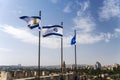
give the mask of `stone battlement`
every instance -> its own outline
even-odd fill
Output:
[[[35,79],[37,76],[37,71],[1,71],[0,74],[0,80],[35,80]],[[50,74],[48,75],[40,76],[40,80],[59,80],[61,76],[60,74]],[[73,78],[73,74],[71,73],[67,74],[64,74],[63,77],[65,80],[72,80]]]

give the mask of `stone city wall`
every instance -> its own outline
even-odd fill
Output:
[[[37,76],[37,71],[1,71],[0,74],[0,80],[35,80],[35,79]],[[48,75],[40,76],[41,79],[39,80],[60,80],[61,76],[58,74],[50,74],[52,75]],[[73,74],[65,74],[61,77],[65,79],[63,80],[73,80]]]

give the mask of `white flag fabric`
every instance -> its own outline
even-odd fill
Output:
[[[38,16],[33,16],[31,17],[27,16],[23,16],[19,18],[24,20],[28,23],[28,27],[31,29],[38,27],[39,27],[39,25],[40,17]]]
[[[51,26],[43,26],[42,29],[43,37],[47,37],[53,35],[59,36],[63,36],[63,27],[59,25],[55,25]]]

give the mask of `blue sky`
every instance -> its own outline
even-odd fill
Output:
[[[46,25],[59,24],[64,21],[63,28],[64,26],[64,61],[68,64],[74,64],[74,46],[70,46],[70,41],[73,36],[74,32],[73,32],[75,28],[77,31],[77,63],[80,64],[90,64],[94,65],[96,61],[99,61],[103,65],[118,63],[120,62],[119,56],[120,56],[120,24],[120,1],[118,0],[63,0],[11,0],[13,1],[5,0],[0,0],[0,65],[15,65],[19,64],[26,65],[37,65],[38,45],[38,30],[36,29],[30,30],[25,22],[19,19],[20,16],[35,16],[39,15],[39,12],[41,9],[42,13],[41,26]],[[40,37],[42,38],[41,43],[41,65],[59,65],[60,63],[60,38],[54,36],[52,37],[44,38]]]

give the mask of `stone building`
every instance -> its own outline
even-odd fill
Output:
[[[13,80],[12,76],[10,72],[2,71],[0,73],[0,80]]]

